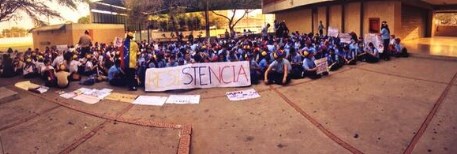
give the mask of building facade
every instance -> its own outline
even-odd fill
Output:
[[[436,31],[437,26],[434,21],[434,15],[440,12],[457,11],[457,1],[433,0],[263,0],[263,13],[275,13],[276,19],[280,21],[284,20],[291,31],[298,31],[302,33],[317,32],[319,22],[321,21],[326,29],[329,27],[337,28],[340,33],[345,33],[354,32],[361,36],[368,33],[379,33],[380,27],[382,21],[387,21],[392,34],[405,40],[434,36]],[[457,27],[454,27],[451,31],[457,31]]]

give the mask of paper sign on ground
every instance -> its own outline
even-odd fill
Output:
[[[62,94],[59,96],[62,97],[66,99],[69,99],[74,97],[78,95],[77,94],[73,92],[70,92]]]
[[[328,65],[327,58],[320,58],[322,59],[315,60],[315,62],[317,69],[317,74],[321,74],[325,72],[328,72]]]
[[[114,93],[112,93],[106,97],[104,98],[108,100],[119,101],[127,103],[133,103],[138,96],[139,95],[134,95],[118,93],[112,92]]]
[[[230,101],[237,101],[251,99],[258,98],[261,96],[254,90],[256,89],[247,89],[249,90],[244,90],[229,92],[226,93],[227,96]]]
[[[99,102],[100,100],[99,98],[92,96],[81,94],[83,95],[79,95],[75,97],[73,97],[73,99],[89,104],[95,104]]]
[[[200,95],[170,95],[167,100],[166,103],[169,104],[199,104],[200,99]]]
[[[26,90],[32,89],[36,89],[40,87],[39,85],[31,83],[30,81],[22,81],[24,82],[19,82],[15,84],[15,87],[22,89],[28,91]]]
[[[164,105],[168,97],[156,96],[139,96],[133,103],[133,104],[142,105],[147,105],[162,106]]]

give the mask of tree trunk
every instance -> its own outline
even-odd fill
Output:
[[[206,37],[209,41],[210,36],[210,32],[209,19],[209,7],[208,9],[209,5],[209,0],[206,0],[206,4],[205,15],[205,27],[206,33]]]

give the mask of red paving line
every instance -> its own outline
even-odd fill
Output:
[[[418,78],[406,76],[395,74],[383,72],[377,71],[372,70],[363,68],[357,68],[357,69],[365,71],[370,72],[386,75],[391,76],[402,78],[410,79],[412,80],[416,80],[428,82],[443,84],[449,84],[445,82],[443,82],[430,80]]]
[[[65,154],[69,153],[75,149],[80,145],[92,137],[106,125],[110,120],[105,120],[105,121],[93,129],[88,133],[83,136],[84,137],[79,138],[76,140],[71,144],[59,153],[60,154]]]
[[[353,146],[346,142],[341,139],[325,127],[315,119],[308,114],[304,111],[296,104],[294,103],[290,100],[283,94],[280,92],[275,88],[272,89],[286,102],[298,112],[315,126],[323,133],[328,137],[341,146],[346,149],[353,153],[360,154],[364,153],[357,149]]]
[[[0,145],[2,150],[2,154],[5,154],[5,152],[2,139],[0,135]]]
[[[457,78],[457,74],[456,72],[452,79],[448,84],[447,86],[436,102],[424,121],[419,129],[412,139],[406,150],[405,149],[404,154],[408,154],[412,153],[416,145],[425,132],[428,126],[429,125],[436,114],[439,108],[448,94],[455,80],[456,82]]]
[[[0,132],[5,130],[16,126],[24,123],[33,119],[42,115],[46,113],[54,110],[62,106],[56,106],[45,110],[41,112],[27,117],[23,119],[17,121],[13,123],[6,126],[0,128]]]

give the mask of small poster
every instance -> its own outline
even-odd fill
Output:
[[[348,33],[341,33],[339,34],[340,42],[349,44],[350,43],[351,43],[352,36]]]
[[[328,28],[328,36],[333,37],[338,37],[339,32],[337,28],[329,27]]]
[[[159,106],[163,106],[165,103],[168,97],[156,96],[139,96],[133,103],[133,104],[142,105],[148,105]]]
[[[261,97],[260,96],[255,90],[256,89],[247,89],[249,90],[244,90],[229,92],[226,93],[227,96],[230,101],[236,101],[252,99]]]
[[[108,100],[118,101],[126,103],[133,103],[138,96],[139,95],[134,95],[118,93],[112,92],[114,93],[112,93],[106,97],[104,98]]]
[[[123,43],[123,39],[119,37],[115,37],[113,43],[115,48],[116,47],[122,47]]]
[[[317,74],[321,74],[325,72],[328,72],[328,65],[327,58],[320,58],[322,59],[315,60],[315,62],[317,69]]]
[[[365,48],[368,48],[369,43],[373,43],[373,45],[377,48],[380,53],[382,53],[384,49],[383,43],[380,36],[376,34],[371,33],[369,34],[365,34],[364,40]]]
[[[166,103],[169,104],[199,104],[200,99],[200,95],[170,95],[167,100]]]

